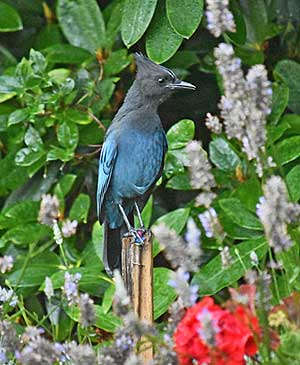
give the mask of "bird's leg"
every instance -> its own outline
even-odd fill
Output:
[[[131,225],[122,206],[121,204],[118,204],[118,206],[123,218],[129,232],[132,228]]]
[[[118,204],[118,206],[123,218],[128,230],[129,234],[133,235],[134,237],[134,242],[138,245],[142,245],[144,242],[142,237],[141,237],[139,232],[133,227],[132,227],[124,210],[124,209],[121,204]]]
[[[141,213],[138,206],[137,202],[135,201],[134,203],[136,212],[137,214],[138,219],[140,226],[140,228],[144,230],[145,229],[141,214]]]
[[[151,232],[145,228],[145,227],[140,210],[138,205],[136,201],[135,200],[134,204],[140,226],[137,230],[140,236],[141,236],[144,242],[146,234],[151,235]]]

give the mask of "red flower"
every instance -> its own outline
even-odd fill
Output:
[[[193,359],[197,360],[198,364],[227,365],[245,365],[244,355],[253,356],[257,351],[256,339],[259,338],[260,330],[257,318],[253,315],[249,309],[241,305],[236,305],[234,313],[215,304],[212,298],[206,297],[188,310],[179,324],[174,334],[175,348],[181,365],[193,365]]]

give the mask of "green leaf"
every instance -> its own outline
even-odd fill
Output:
[[[89,115],[87,112],[85,112],[71,108],[65,111],[65,120],[81,125],[85,125],[90,124],[93,120]]]
[[[157,225],[161,223],[162,223],[166,224],[169,228],[175,230],[177,234],[180,234],[184,227],[185,227],[187,220],[189,216],[190,209],[188,208],[179,208],[164,215],[158,218],[156,222],[152,225]]]
[[[44,71],[46,70],[47,64],[46,60],[42,53],[34,50],[35,49],[31,49],[30,52],[29,56],[29,60],[31,64],[33,70],[35,74],[39,75],[43,75]]]
[[[24,273],[21,268],[25,258],[24,256],[16,265],[20,268],[10,274],[7,279],[14,288],[17,284],[18,289],[19,288],[27,289],[28,290],[22,292],[27,294],[31,291],[28,289],[32,289],[41,285],[44,281],[46,276],[50,276],[58,270],[61,264],[60,258],[56,254],[52,252],[43,252],[29,261]]]
[[[169,22],[167,18],[166,13],[163,2],[160,2],[158,6],[152,22],[151,23],[146,35],[146,49],[148,57],[157,63],[162,63],[166,61],[172,57],[181,45],[183,38],[176,33],[174,31]]]
[[[261,186],[259,180],[256,178],[252,178],[248,180],[247,180],[238,186],[236,193],[237,196],[245,207],[250,210],[254,212],[256,212],[256,206],[259,200],[259,199],[263,194]]]
[[[169,188],[176,190],[191,190],[192,188],[190,182],[190,177],[188,172],[187,170],[182,173],[178,174],[174,176],[167,182],[166,187]]]
[[[153,195],[151,195],[142,211],[142,219],[144,223],[145,227],[149,227],[150,225],[151,220],[152,216],[154,202]]]
[[[285,85],[283,84],[273,83],[272,88],[273,92],[272,97],[272,109],[271,113],[268,117],[268,120],[272,123],[277,124],[281,116],[284,112],[288,104],[289,100],[289,88]]]
[[[242,165],[240,159],[234,151],[228,142],[222,138],[215,138],[209,145],[209,151],[210,159],[220,170],[225,171],[230,171],[234,172],[238,165]]]
[[[17,78],[10,76],[3,75],[1,76],[0,77],[0,94],[10,94],[15,93],[15,95],[21,86],[19,81]]]
[[[243,45],[245,43],[247,34],[246,25],[244,19],[243,14],[237,0],[231,0],[229,4],[229,8],[232,13],[234,17],[234,21],[236,25],[236,31],[234,32],[228,32],[227,31],[225,35],[224,34],[225,40],[227,36],[234,43],[239,45]]]
[[[105,313],[105,312],[102,307],[98,305],[94,305],[94,307],[96,315],[96,319],[95,326],[102,329],[107,332],[112,333],[116,331],[116,329],[120,327],[122,323],[121,319],[117,317],[112,313]],[[65,307],[65,310],[68,315],[73,320],[77,322],[79,322],[80,316],[80,311],[78,307],[77,306],[73,306],[71,307]]]
[[[97,270],[97,274],[98,273],[104,270],[104,268],[101,257],[99,258],[93,243],[92,240],[89,240],[86,245],[83,251],[81,251],[80,256],[82,266],[83,266],[87,269],[93,270]]]
[[[103,142],[104,138],[104,129],[102,129],[97,123],[93,123],[87,126],[79,127],[79,144],[82,145],[96,144],[97,145]]]
[[[277,125],[268,125],[267,128],[267,139],[268,145],[272,145],[275,142],[282,137],[286,130],[287,131],[290,127],[291,126],[287,123],[285,122],[281,122]]]
[[[20,123],[21,122],[25,120],[29,117],[29,112],[28,108],[24,108],[22,109],[18,109],[10,114],[8,120],[8,126],[9,126]]]
[[[75,87],[75,81],[71,78],[66,78],[62,83],[60,86],[59,90],[59,94],[62,96],[69,96]]]
[[[18,188],[14,188],[12,192],[6,200],[5,203],[5,207],[16,203],[21,201],[28,200],[39,201],[42,197],[43,194],[46,194],[57,180],[57,176],[60,172],[59,168],[60,168],[59,164],[55,163],[48,166],[46,177],[41,174],[35,174],[30,180],[26,180],[28,176],[23,173],[25,180],[22,186],[22,179],[20,179],[20,171],[25,170],[25,168],[18,167],[11,171],[9,175],[11,174],[15,175],[18,183],[21,181],[21,183]]]
[[[110,307],[112,307],[115,290],[115,285],[111,284],[106,290],[103,297],[102,304],[102,308],[105,314],[106,313],[112,308]]]
[[[184,157],[184,153],[180,150],[170,150],[167,152],[166,159],[164,169],[164,175],[168,178],[172,177],[171,176],[184,173],[185,169],[184,168],[184,163],[182,160],[183,155]]]
[[[233,198],[229,198],[225,199],[220,199],[218,202],[221,208],[227,216],[231,218],[233,222],[244,228],[256,230],[262,230],[262,226],[258,218],[254,214],[247,210],[245,206],[241,202],[239,199]]]
[[[103,258],[103,238],[104,240],[103,234],[104,234],[103,230],[103,226],[100,225],[99,221],[96,221],[93,226],[92,233],[92,240],[95,251],[98,257],[102,262]]]
[[[300,165],[297,165],[290,170],[286,176],[286,181],[289,193],[290,193],[291,200],[295,202],[299,200],[300,198]]]
[[[65,174],[59,181],[56,185],[54,189],[54,195],[59,199],[59,203],[61,211],[64,211],[65,207],[65,196],[69,193],[72,188],[77,176],[72,174]]]
[[[12,99],[15,95],[16,97],[16,93],[14,92],[10,92],[12,93],[1,94],[0,92],[0,103],[4,103],[6,101]]]
[[[283,60],[278,62],[274,70],[274,74],[275,78],[285,82],[289,89],[289,100],[288,105],[291,110],[296,113],[300,113],[300,102],[299,98],[300,92],[300,64],[292,60]]]
[[[123,11],[121,29],[121,33],[123,41],[128,48],[134,44],[142,37],[149,25],[154,13],[157,4],[157,0],[125,0]]]
[[[20,224],[24,224],[30,222],[35,222],[37,221],[40,204],[39,202],[31,201],[22,201],[11,206],[3,210],[0,215],[0,229],[4,229],[16,226]]]
[[[76,146],[77,146],[79,137],[77,125],[71,122],[65,121],[61,124],[59,124],[57,131],[57,135],[58,141],[62,147],[67,148],[65,149],[75,150]]]
[[[123,11],[124,1],[115,1],[106,6],[104,10],[104,15],[106,23],[106,39],[105,48],[109,50],[113,48],[114,44],[119,33],[119,31],[121,27],[122,17]]]
[[[120,49],[120,50],[113,52],[106,60],[104,64],[104,73],[107,77],[108,76],[114,75],[119,73],[129,65],[131,61],[131,57],[129,57],[126,49]]]
[[[48,47],[42,51],[46,56],[48,63],[70,64],[81,65],[86,61],[91,58],[91,54],[83,48],[76,47],[68,44],[55,44],[55,45]]]
[[[188,119],[183,119],[171,127],[167,133],[168,146],[170,150],[173,150],[182,148],[186,146],[188,142],[192,140],[194,136],[195,130],[195,125],[193,121]]]
[[[45,156],[45,151],[41,149],[37,150],[33,150],[32,148],[25,147],[27,148],[23,148],[17,152],[15,159],[15,161],[16,165],[21,166],[30,166],[41,159],[41,158]]]
[[[297,329],[285,332],[280,335],[280,347],[276,351],[276,358],[272,361],[272,365],[282,365],[282,359],[284,359],[284,365],[295,365],[299,363],[300,359],[300,355],[297,350],[300,346],[300,331]],[[292,305],[291,310],[294,311],[298,301],[298,296],[294,296],[296,297],[291,300]],[[286,284],[285,282],[285,286],[287,286]]]
[[[151,195],[142,211],[142,218],[144,225],[144,226],[148,228],[150,225],[152,215],[153,207],[153,195]],[[134,216],[135,223],[135,227],[139,226],[139,222],[136,216]]]
[[[62,342],[66,340],[67,340],[68,337],[70,332],[70,329],[73,325],[72,320],[64,311],[60,311],[59,316],[60,317],[56,319],[54,312],[49,318],[54,325],[56,325],[56,324],[57,319],[59,319],[59,321],[56,327],[57,329],[56,337],[56,341]],[[49,303],[48,302],[47,309],[48,314],[52,313],[53,309],[55,308],[55,304]]]
[[[281,165],[283,165],[294,160],[300,156],[300,136],[295,136],[284,139],[276,144],[276,150],[277,162]]]
[[[15,70],[15,74],[17,78],[18,77],[22,84],[22,91],[24,91],[24,89],[31,89],[36,87],[40,85],[41,81],[41,78],[35,76],[33,70],[31,63],[28,59],[24,58],[17,65]]]
[[[246,25],[247,31],[247,39],[253,46],[257,45],[259,47],[264,41],[268,37],[269,31],[269,27],[267,9],[264,0],[252,0],[251,3],[246,0],[241,0],[240,3],[242,11]]]
[[[222,226],[228,237],[239,240],[252,239],[258,238],[263,236],[263,232],[242,227],[234,222],[231,217],[228,216],[225,212],[221,210],[218,215],[218,217]]]
[[[222,289],[231,285],[238,281],[245,273],[245,269],[248,270],[252,267],[250,256],[251,252],[255,252],[260,260],[267,254],[268,245],[264,238],[259,239],[246,241],[230,248],[230,252],[232,259],[232,264],[225,268],[223,268],[220,254],[214,258],[201,268],[199,272],[193,277],[192,284],[199,285],[199,292],[201,296],[208,295],[212,295],[218,292]],[[236,250],[238,250],[238,255],[236,254]]]
[[[24,137],[24,141],[26,145],[34,151],[37,151],[42,149],[43,147],[43,142],[37,130],[31,126],[27,129],[27,131]]]
[[[279,129],[283,124],[283,126],[287,124],[289,127],[284,133],[285,138],[286,137],[290,136],[297,135],[299,134],[300,126],[300,116],[296,114],[286,114],[282,116],[278,125]]]
[[[7,4],[1,1],[0,2],[0,32],[12,32],[17,31],[23,29],[23,26],[22,21],[18,13],[14,8]]]
[[[82,222],[87,223],[87,219],[89,211],[90,205],[90,199],[89,195],[82,193],[80,193],[76,198],[72,206],[70,211],[69,218],[72,220],[77,220],[78,222]]]
[[[48,76],[49,76],[51,82],[58,85],[62,84],[70,75],[71,74],[71,70],[64,68],[57,68],[48,72]]]
[[[153,226],[162,223],[166,224],[169,228],[174,230],[179,235],[185,226],[189,216],[190,210],[189,208],[181,208],[176,210],[175,210],[164,215],[157,219]],[[153,251],[155,257],[161,250],[161,249],[157,240],[155,238],[154,243],[154,247]]]
[[[299,275],[300,271],[299,266],[299,245],[296,244],[286,250],[282,250],[281,252],[276,253],[276,258],[282,265],[285,273],[287,277],[286,276],[285,280],[288,280],[289,285],[288,285],[290,290],[294,289],[292,284],[300,285],[299,284]],[[297,231],[296,236],[292,237],[295,241],[298,240],[298,233]],[[287,283],[285,283],[285,286],[287,286]],[[298,291],[296,287],[294,288]]]
[[[73,174],[67,174],[63,176],[56,185],[54,189],[54,195],[58,196],[59,197],[64,197],[69,193],[72,188],[77,176]]]
[[[97,88],[100,96],[100,99],[98,103],[94,103],[93,108],[94,115],[99,113],[106,107],[109,102],[109,101],[112,96],[116,86],[115,84],[118,79],[114,78],[108,78],[101,80],[101,81]]]
[[[65,36],[72,45],[83,48],[94,54],[96,50],[103,47],[105,42],[105,26],[102,14],[96,0],[78,0],[74,1],[64,0],[58,0],[57,7],[57,16],[61,27]]]
[[[47,155],[47,161],[58,160],[60,160],[64,162],[70,161],[74,156],[74,151],[72,150],[68,150],[54,146],[51,146],[51,147]]]
[[[97,305],[95,305],[96,313],[96,319],[95,326],[104,330],[104,331],[113,333],[114,332],[122,325],[122,323],[121,319],[116,316],[111,312],[107,313],[105,313],[102,307]]]
[[[63,38],[58,24],[46,24],[40,31],[36,36],[36,38],[34,44],[34,48],[38,50],[42,50],[53,45],[59,44],[63,43]]]
[[[15,57],[8,48],[1,45],[0,46],[0,56],[1,54],[0,61],[0,66],[5,69],[5,68],[16,65],[17,64],[17,60]]]
[[[159,267],[161,268],[154,268],[153,273],[153,288],[154,296],[153,300],[154,310],[154,320],[158,319],[161,315],[165,313],[176,298],[176,294],[173,288],[171,288],[168,284],[172,270],[165,268]]]
[[[195,51],[187,50],[179,50],[171,59],[166,62],[164,66],[165,66],[172,69],[187,69],[193,65],[198,64],[199,60]]]
[[[72,267],[67,270],[70,274],[81,273],[81,278],[79,282],[79,289],[92,295],[98,297],[102,297],[104,293],[107,288],[113,281],[109,278],[105,274],[101,273],[101,267],[95,266],[90,267]],[[53,285],[53,289],[58,289],[62,287],[64,283],[65,270],[59,270],[52,274],[51,278]],[[40,290],[44,290],[44,283],[41,284]]]
[[[200,23],[203,13],[203,0],[166,0],[166,7],[168,19],[175,32],[183,37],[188,38],[193,34],[198,27]]]
[[[2,234],[1,240],[5,242],[12,243],[16,245],[26,245],[30,243],[37,242],[43,238],[48,237],[46,236],[51,236],[52,232],[50,228],[47,226],[36,223],[29,224],[23,224],[10,229],[3,236]]]

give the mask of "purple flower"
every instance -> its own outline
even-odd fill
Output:
[[[14,260],[12,256],[8,255],[4,255],[3,257],[0,257],[0,272],[3,274],[11,270],[12,269]]]
[[[67,271],[65,274],[65,280],[64,285],[62,289],[68,301],[69,306],[78,302],[78,283],[81,278],[81,273],[71,274]]]
[[[197,320],[201,323],[201,327],[198,331],[199,335],[204,342],[211,346],[215,346],[215,337],[216,335],[220,330],[215,319],[214,320],[211,314],[207,308],[204,308],[201,313],[200,312],[197,316]]]
[[[236,29],[233,16],[231,12],[230,12],[228,8],[229,4],[229,0],[206,0],[206,5],[207,9],[206,13],[207,23],[207,27],[212,34],[216,37],[219,37],[222,33],[226,31],[235,32]]]
[[[57,220],[59,216],[59,201],[56,196],[52,196],[49,194],[44,194],[42,197],[38,219],[40,223],[51,226],[53,225],[53,220]]]
[[[280,176],[271,176],[267,181],[263,188],[264,196],[260,198],[257,207],[257,214],[264,228],[265,233],[271,247],[277,252],[288,249],[293,243],[287,229],[289,223],[297,221],[300,215],[300,208],[299,204],[292,203],[288,201],[288,194],[287,189],[283,180]]]

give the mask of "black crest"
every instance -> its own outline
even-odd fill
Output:
[[[174,75],[173,71],[172,71],[165,67],[155,63],[141,53],[135,53],[134,55],[137,67],[137,79],[141,78],[146,77],[152,74],[167,74],[173,78],[177,77]]]

